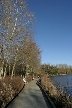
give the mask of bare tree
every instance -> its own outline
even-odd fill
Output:
[[[27,3],[26,4],[25,0],[1,0],[0,3],[1,3],[0,10],[1,14],[0,12],[0,32],[1,40],[0,44],[1,48],[1,58],[2,56],[2,52],[3,54],[3,60],[2,64],[3,62],[2,68],[4,64],[4,60],[6,60],[6,63],[4,71],[4,76],[5,76],[7,72],[6,73],[7,64],[9,68],[9,75],[13,76],[14,74],[15,76],[15,70],[17,66],[18,68],[19,64],[22,64],[23,69],[24,71],[24,66],[30,65],[33,70],[35,71],[37,69],[36,67],[40,68],[39,67],[40,63],[40,51],[33,38],[33,32],[34,28],[33,24],[35,20],[34,13],[30,11],[29,11]]]

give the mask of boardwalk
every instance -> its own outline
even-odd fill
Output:
[[[29,84],[26,85],[22,91],[11,103],[7,108],[51,108],[49,103],[45,96],[44,95],[41,91],[40,89],[36,84],[36,80],[31,81]]]

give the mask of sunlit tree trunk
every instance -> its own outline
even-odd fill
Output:
[[[38,71],[40,63],[40,59],[39,54],[40,56],[40,51],[37,45],[33,39],[33,33],[34,28],[33,24],[35,20],[35,18],[33,12],[29,11],[28,6],[25,1],[26,0],[1,0],[1,8],[0,8],[2,12],[2,14],[0,22],[0,31],[2,31],[4,35],[4,39],[5,41],[3,43],[4,46],[3,47],[7,48],[7,50],[6,54],[3,55],[6,57],[3,57],[3,61],[2,63],[4,67],[4,61],[6,58],[6,62],[8,58],[8,63],[7,61],[9,68],[9,76],[11,73],[11,76],[15,75],[15,70],[16,66],[18,66],[20,64],[25,63],[22,68],[23,71],[24,66],[30,65],[32,69],[33,66],[33,71],[37,72],[36,71],[36,70]],[[6,70],[7,66],[5,66],[4,78],[6,75]],[[4,51],[3,53],[5,53]]]

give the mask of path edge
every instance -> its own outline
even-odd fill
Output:
[[[24,84],[21,90],[15,95],[13,99],[6,104],[5,108],[7,108],[12,101],[17,97],[24,88],[25,86],[25,84]]]
[[[45,94],[50,103],[52,108],[56,108],[56,107],[53,102],[48,95],[39,82],[38,80],[36,83],[42,90]]]

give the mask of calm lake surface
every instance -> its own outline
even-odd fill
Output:
[[[68,95],[69,93],[72,98],[72,75],[64,75],[62,76],[52,76],[51,79],[52,80],[54,85],[58,88],[58,90],[66,92]]]

